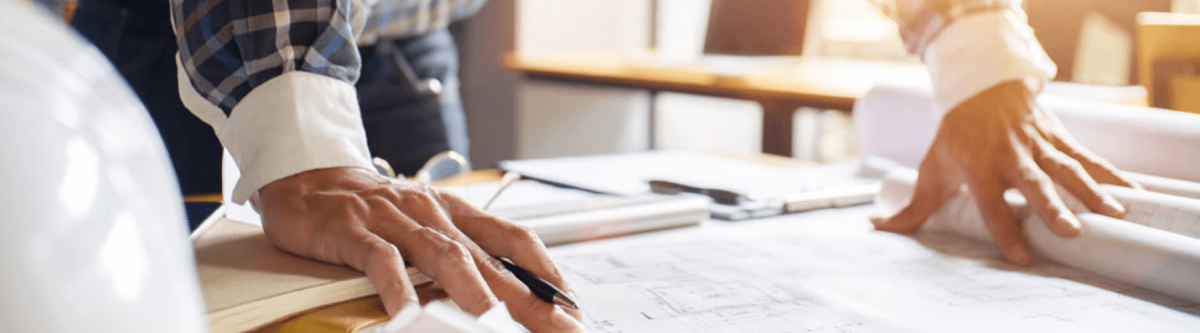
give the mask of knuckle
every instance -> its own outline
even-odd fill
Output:
[[[409,285],[403,281],[399,280],[394,280],[390,281],[382,282],[375,285],[381,295],[403,295],[407,298],[415,297],[415,295],[408,295],[407,292]]]
[[[489,257],[482,259],[483,264],[491,270],[495,272],[502,278],[506,278],[512,274],[504,265],[499,259]]]
[[[420,203],[428,207],[438,207],[440,206],[439,202],[435,196],[427,192],[419,192],[414,198]]]
[[[917,219],[920,217],[921,213],[917,204],[919,203],[910,203],[910,204],[899,211],[899,212],[889,219],[889,221],[905,221]]]
[[[1061,160],[1058,167],[1067,172],[1071,172],[1077,174],[1085,176],[1087,175],[1086,171],[1083,166],[1080,162],[1076,160],[1071,158]]]
[[[1062,165],[1062,160],[1064,156],[1061,155],[1052,151],[1045,151],[1035,154],[1036,164],[1046,167],[1058,167]]]
[[[464,245],[449,238],[436,229],[428,227],[423,227],[413,231],[414,246],[424,248],[422,252],[426,254],[421,258],[416,258],[418,267],[427,267],[431,269],[428,273],[436,279],[449,277],[445,274],[465,274],[464,270],[474,266],[474,259],[468,248]]]
[[[347,254],[343,261],[347,264],[355,268],[364,272],[376,271],[378,268],[385,267],[402,262],[402,257],[398,249],[394,246],[388,243],[376,242],[367,242],[359,245],[361,250],[359,253]]]
[[[1066,211],[1067,211],[1061,202],[1055,198],[1046,198],[1048,199],[1040,203],[1041,208],[1043,212],[1047,215],[1046,218],[1053,218]]]
[[[1028,183],[1041,184],[1047,182],[1048,178],[1042,170],[1038,166],[1027,163],[1023,163],[1018,166],[1017,173],[1018,180],[1024,182]]]
[[[416,238],[423,242],[440,250],[445,250],[449,247],[449,243],[453,243],[441,232],[433,228],[427,227],[421,227],[412,231]]]
[[[472,262],[472,256],[470,252],[465,245],[457,242],[450,241],[445,248],[445,253],[448,259],[452,261],[459,262]]]
[[[369,262],[382,262],[397,261],[401,260],[401,255],[397,247],[389,243],[379,242],[370,242],[358,241],[363,244],[365,255],[369,258]]]
[[[362,201],[364,204],[363,210],[368,210],[374,207],[380,207],[389,206],[394,204],[392,200],[385,196],[373,195],[364,197]]]
[[[400,191],[396,194],[399,202],[403,202],[405,206],[432,207],[439,205],[437,201],[429,192],[419,189],[414,189],[412,190]],[[423,183],[422,186],[426,186]]]
[[[450,239],[440,232],[432,228],[425,227],[418,230],[419,237],[432,246],[439,255],[439,262],[450,264],[461,264],[464,262],[471,262],[472,255],[466,246]]]
[[[1042,165],[1045,169],[1060,172],[1081,172],[1084,170],[1081,164],[1076,159],[1071,157],[1064,153],[1057,151],[1052,151],[1043,154],[1039,154],[1037,164]]]
[[[543,312],[538,310],[543,306],[548,304],[531,295],[520,302],[522,308],[519,312],[529,314],[524,320],[535,321],[541,321],[548,319],[543,317],[545,315],[538,315]]]
[[[530,227],[523,225],[512,223],[508,223],[506,227],[509,237],[519,243],[534,243],[541,244],[542,242],[538,234]]]
[[[420,193],[428,195],[436,192],[436,189],[432,186],[428,184],[418,182],[412,185],[411,191],[415,193]]]
[[[397,203],[401,202],[402,197],[403,199],[402,191],[392,187],[384,187],[375,192],[378,197],[384,198],[391,202]]]
[[[479,293],[475,293],[470,301],[474,302],[474,304],[478,304],[490,307],[494,304],[495,300],[494,296],[488,292],[481,292]]]
[[[463,198],[457,194],[453,192],[432,188],[429,193],[436,199],[442,202],[465,202]]]

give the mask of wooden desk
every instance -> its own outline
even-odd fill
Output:
[[[724,57],[708,58],[696,63],[670,63],[659,60],[649,53],[642,55],[626,55],[615,53],[587,53],[540,55],[508,53],[503,60],[505,66],[535,78],[572,81],[647,89],[653,92],[669,91],[750,100],[760,103],[763,109],[763,153],[792,156],[792,115],[798,107],[824,108],[850,112],[856,99],[864,95],[873,87],[881,83],[925,87],[930,85],[926,67],[917,63],[884,62],[826,58],[776,57],[757,59]]]

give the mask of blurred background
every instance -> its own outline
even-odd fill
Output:
[[[464,100],[476,168],[486,168],[503,159],[536,158],[663,149],[680,149],[732,154],[749,154],[762,151],[820,161],[839,160],[854,153],[845,101],[881,82],[927,87],[928,81],[917,58],[905,54],[894,24],[881,14],[869,0],[491,0],[478,15],[452,27],[460,48]],[[1140,12],[1200,13],[1200,0],[1026,0],[1024,5],[1036,34],[1059,68],[1053,92],[1125,103],[1171,107],[1154,101],[1146,86],[1139,83],[1139,70],[1158,67],[1160,72],[1193,73],[1192,57],[1173,57],[1173,64],[1138,64],[1138,17]],[[798,101],[779,103],[763,85],[783,95],[811,90],[832,100],[791,98]],[[717,85],[748,85],[758,90],[747,92],[695,88],[688,80]],[[763,110],[796,108],[794,113]],[[1160,78],[1179,75],[1160,73]]]

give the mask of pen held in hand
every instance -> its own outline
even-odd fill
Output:
[[[495,258],[500,261],[515,277],[528,287],[535,296],[544,301],[574,310],[580,309],[574,299],[550,283],[536,276],[511,262],[508,258]]]
[[[534,295],[543,301],[569,309],[578,310],[579,308],[574,299],[550,283],[536,276],[524,269],[518,266],[506,258],[496,257],[516,278],[529,288]],[[506,189],[513,183],[520,178],[520,174],[512,172],[506,172],[502,178],[501,183],[499,188],[481,209],[486,211],[499,196]]]

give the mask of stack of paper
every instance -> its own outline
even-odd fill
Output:
[[[259,226],[221,218],[212,222],[212,226],[192,242],[196,251],[197,268],[209,314],[210,329],[214,332],[241,332],[258,327],[310,309],[378,293],[362,273],[346,267],[326,264],[292,255],[277,249],[268,242]],[[409,268],[409,276],[415,286],[432,281],[414,268]]]
[[[643,232],[696,225],[709,217],[709,200],[701,196],[669,196],[646,193],[629,196],[617,196],[559,187],[531,180],[524,180],[513,183],[498,196],[489,209],[489,213],[512,220],[533,229],[544,243],[549,245],[598,239]],[[482,183],[463,186],[444,188],[462,196],[469,202],[480,207],[499,190],[499,183]]]
[[[628,196],[652,193],[651,181],[677,184],[699,189],[707,189],[736,194],[745,200],[737,204],[714,204],[709,206],[715,219],[739,220],[821,208],[838,207],[869,203],[877,191],[878,180],[857,176],[857,162],[817,165],[784,159],[744,160],[678,151],[651,151],[638,153],[501,162],[500,167],[530,178],[600,193]]]

